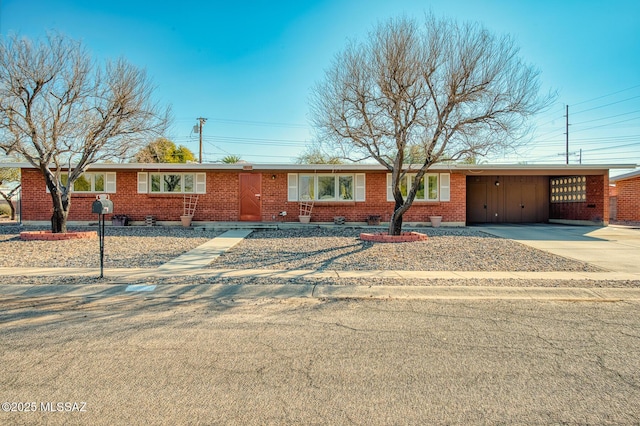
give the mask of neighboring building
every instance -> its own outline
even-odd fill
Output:
[[[247,164],[130,164],[95,164],[75,183],[69,218],[70,223],[95,222],[96,216],[91,213],[91,205],[98,194],[108,193],[114,204],[115,214],[126,214],[133,222],[143,223],[150,214],[160,223],[178,224],[184,208],[185,197],[198,194],[198,202],[193,218],[194,223],[247,221],[266,222],[298,221],[299,201],[309,199],[314,200],[311,222],[330,223],[337,216],[344,217],[346,222],[363,223],[370,216],[379,216],[383,222],[388,221],[395,205],[390,192],[390,172],[378,165],[348,164],[343,165]],[[429,171],[412,207],[404,216],[404,224],[429,224],[429,216],[442,216],[442,225],[459,226],[475,223],[540,223],[607,224],[609,220],[609,170],[613,168],[632,168],[636,165],[487,165],[439,164]],[[49,223],[52,212],[51,200],[40,172],[22,163],[22,218],[24,223]]]
[[[623,222],[640,222],[640,170],[610,178],[610,183],[615,185],[611,194],[611,208],[613,211],[612,220]]]

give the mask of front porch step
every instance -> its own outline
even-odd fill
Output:
[[[243,229],[266,230],[276,230],[280,227],[278,223],[249,222],[222,222],[220,223],[208,223],[200,225],[196,224],[191,227],[197,231],[221,231]]]

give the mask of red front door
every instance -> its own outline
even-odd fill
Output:
[[[240,198],[240,221],[261,221],[261,174],[245,173],[239,174]]]

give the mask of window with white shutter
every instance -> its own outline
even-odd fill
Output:
[[[144,172],[138,172],[137,177],[137,183],[138,193],[147,193],[148,191],[148,173]]]
[[[295,202],[293,201],[298,201],[298,174],[296,173],[289,173],[288,176],[288,201]]]
[[[364,173],[360,173],[355,175],[355,201],[365,201],[366,197],[365,175]]]
[[[195,192],[199,194],[203,194],[206,193],[206,173],[196,173],[196,181]]]
[[[450,201],[450,174],[448,173],[441,173],[440,176],[440,201],[446,201],[446,202]]]
[[[116,173],[114,172],[109,172],[105,173],[105,192],[108,193],[115,193],[116,191]]]

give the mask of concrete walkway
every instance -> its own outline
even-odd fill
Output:
[[[241,229],[230,230],[184,254],[162,265],[158,268],[158,272],[163,273],[175,274],[184,271],[189,271],[206,267],[210,263],[222,254],[238,244],[252,232],[253,230]]]
[[[591,300],[640,300],[640,288],[609,288],[605,289],[532,287],[488,287],[466,286],[444,287],[412,285],[408,286],[366,286],[297,284],[275,285],[223,285],[219,284],[193,285],[188,284],[146,285],[145,280],[179,276],[205,277],[213,279],[252,277],[274,278],[283,280],[365,278],[408,279],[414,284],[420,280],[439,279],[468,280],[481,278],[500,279],[621,281],[640,281],[640,229],[580,227],[554,225],[503,225],[477,227],[482,231],[559,255],[594,264],[603,268],[607,272],[568,272],[476,271],[381,271],[285,270],[257,269],[245,270],[205,268],[211,261],[240,242],[250,234],[252,230],[240,229],[228,231],[198,247],[157,268],[105,269],[104,276],[117,279],[104,284],[80,285],[58,285],[54,286],[7,284],[0,286],[0,296],[39,296],[46,295],[93,296],[122,294],[126,292],[153,292],[153,298],[193,292],[210,297],[226,298],[281,297],[384,298],[391,297],[429,299],[498,299]],[[0,268],[0,277],[19,276],[77,276],[98,277],[99,271],[94,268]]]

